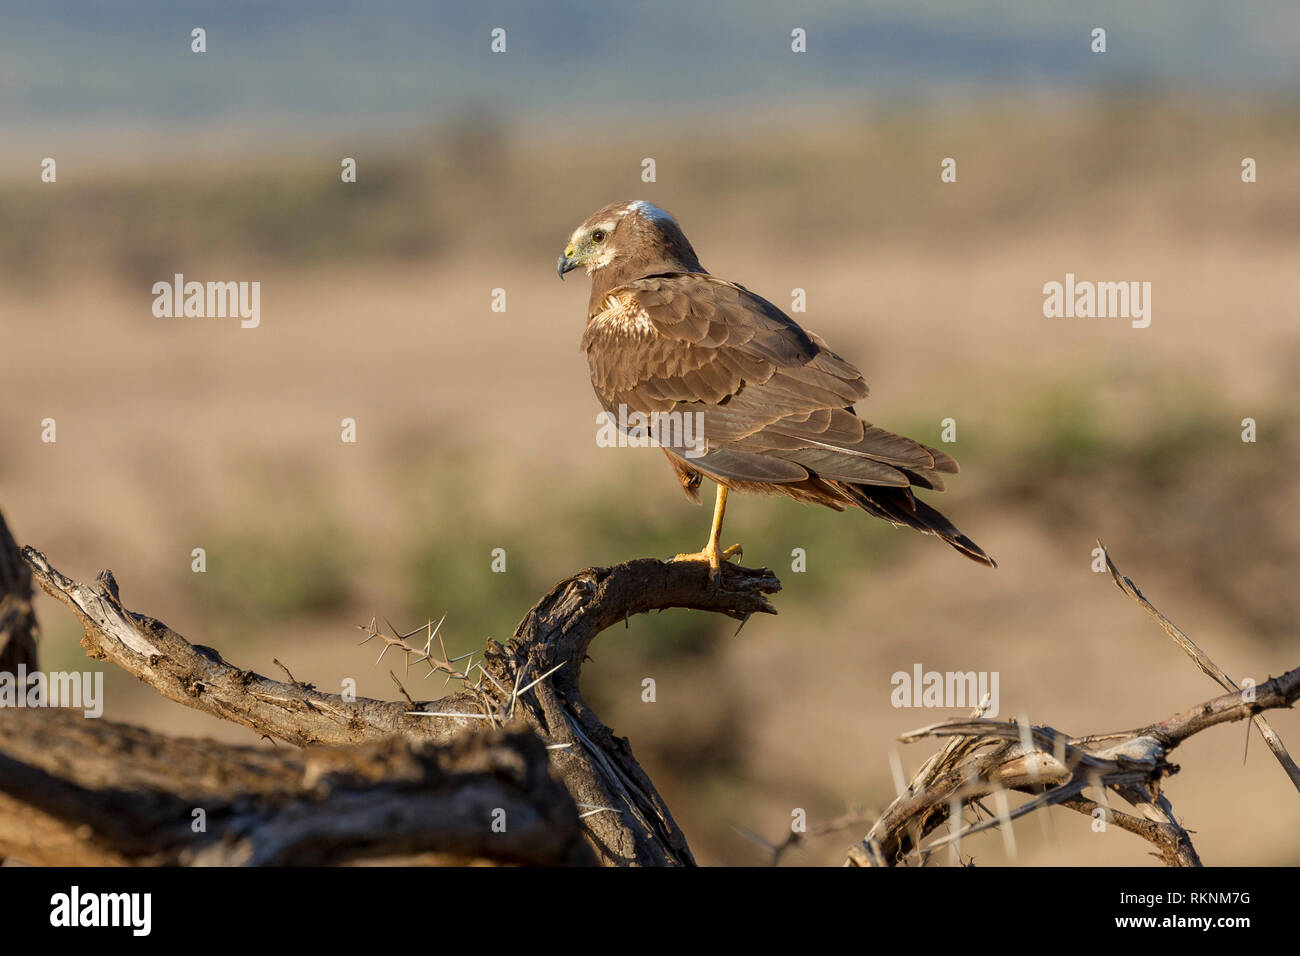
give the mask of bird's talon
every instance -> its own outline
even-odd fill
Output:
[[[739,545],[735,545],[723,551],[714,548],[710,548],[699,552],[678,554],[669,559],[669,563],[681,562],[704,563],[709,566],[712,583],[715,589],[721,589],[722,581],[722,566],[724,562],[740,555],[742,551]]]
[[[679,553],[668,559],[668,563],[689,562],[702,562],[709,563],[712,568],[713,564],[708,553],[703,551],[692,553]]]

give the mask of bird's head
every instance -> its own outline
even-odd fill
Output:
[[[557,260],[557,273],[561,278],[570,271],[582,266],[591,277],[601,270],[622,280],[652,273],[643,271],[648,265],[663,271],[703,271],[690,244],[671,215],[649,202],[638,200],[610,204],[595,212],[572,233],[563,254]]]

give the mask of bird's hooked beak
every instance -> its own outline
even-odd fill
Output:
[[[571,245],[565,248],[564,254],[557,259],[557,274],[562,280],[564,274],[578,267],[579,261],[574,256],[575,248]]]

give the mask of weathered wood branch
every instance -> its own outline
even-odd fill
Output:
[[[38,658],[37,648],[38,628],[32,605],[33,595],[30,570],[20,554],[4,518],[0,514],[0,673],[17,673],[20,665],[31,671],[36,670]]]
[[[273,751],[175,739],[60,710],[0,710],[0,854],[38,863],[178,864],[492,861],[535,864],[680,865],[694,862],[685,838],[625,739],[616,737],[585,704],[580,691],[581,666],[596,635],[636,614],[673,607],[718,612],[743,622],[753,613],[775,613],[767,597],[781,587],[770,571],[726,566],[718,584],[703,565],[641,559],[609,568],[588,568],[559,583],[528,612],[506,645],[489,640],[478,661],[449,660],[431,625],[422,642],[365,629],[405,656],[407,665],[444,673],[461,684],[457,692],[434,701],[346,699],[297,680],[277,681],[238,667],[153,619],[125,608],[111,572],[102,572],[92,587],[70,580],[30,548],[20,562],[0,519],[0,655],[35,670],[37,633],[29,596],[31,580],[78,614],[88,655],[119,665],[172,700],[311,750]],[[972,718],[935,724],[901,739],[950,738],[849,854],[849,865],[891,865],[916,858],[1049,805],[1094,814],[1149,841],[1167,865],[1196,866],[1201,861],[1160,787],[1178,768],[1167,758],[1185,739],[1223,722],[1252,719],[1290,774],[1295,764],[1260,712],[1293,705],[1300,696],[1300,669],[1242,691],[1110,564],[1113,577],[1207,672],[1232,692],[1145,727],[1120,733],[1075,737],[1047,727]],[[1011,811],[1004,795],[1011,790],[1033,797]],[[983,810],[986,818],[968,823],[960,817],[969,806]],[[1111,805],[1112,796],[1137,809],[1130,814]]]
[[[318,865],[348,862],[570,864],[595,863],[571,797],[550,773],[547,752],[532,732],[495,730],[442,744],[395,736],[357,747],[273,751],[170,737],[61,710],[11,710],[0,719],[0,854],[38,865]]]
[[[22,552],[35,580],[43,590],[69,607],[79,617],[85,631],[81,644],[91,658],[110,662],[130,673],[169,699],[295,745],[354,744],[397,733],[448,740],[461,728],[452,722],[433,723],[405,715],[411,708],[405,703],[359,698],[350,702],[337,695],[320,692],[307,683],[277,681],[227,662],[217,650],[190,642],[158,620],[128,610],[121,602],[117,583],[111,571],[100,572],[94,586],[86,586],[59,573],[39,551],[29,547]],[[439,702],[441,710],[453,710],[466,705],[454,698]]]
[[[584,703],[579,686],[581,666],[591,642],[600,632],[634,614],[674,607],[713,611],[744,621],[752,613],[775,613],[766,596],[780,589],[772,572],[726,566],[717,585],[704,565],[640,560],[608,568],[587,568],[557,585],[526,616],[506,646],[490,640],[474,675],[434,653],[432,630],[422,650],[398,635],[383,640],[400,646],[409,664],[423,665],[459,678],[464,689],[437,701],[347,700],[296,680],[277,681],[233,665],[213,649],[191,643],[163,623],[125,608],[111,572],[101,572],[94,586],[83,585],[59,573],[40,552],[28,548],[22,553],[36,583],[78,615],[85,632],[81,643],[91,657],[113,662],[172,700],[299,746],[352,745],[377,742],[399,734],[410,748],[415,740],[459,744],[463,735],[500,726],[534,732],[550,756],[550,765],[580,809],[584,836],[596,860],[607,865],[666,865],[694,863],[686,840],[625,740],[614,735]],[[61,782],[23,756],[0,748],[0,759],[29,785],[21,794],[0,790],[33,807],[42,788],[81,794],[80,813],[91,814],[82,785],[70,776]],[[84,840],[85,854],[117,853],[123,861],[208,860],[156,845],[127,852],[124,832],[105,851]],[[71,763],[92,741],[72,738],[56,750]],[[264,849],[247,850],[246,859],[257,863],[277,858]],[[237,757],[212,745],[214,765]],[[308,814],[328,818],[330,808],[318,805]],[[419,842],[408,833],[401,845],[409,852]],[[175,787],[163,787],[173,800],[182,799]]]
[[[632,755],[628,739],[616,737],[583,702],[578,687],[579,667],[594,636],[634,614],[671,607],[719,612],[743,622],[753,613],[776,613],[765,596],[778,590],[781,584],[771,572],[724,565],[721,585],[715,588],[709,570],[702,565],[641,559],[610,568],[589,568],[556,586],[527,614],[504,650],[515,673],[542,674],[559,667],[550,681],[539,684],[528,700],[532,720],[544,737],[570,746],[557,752],[555,761],[577,802],[596,811],[588,820],[604,820],[590,832],[604,863],[690,864],[694,862],[686,841],[652,783]]]
[[[1151,842],[1162,862],[1170,866],[1201,866],[1198,854],[1161,789],[1162,780],[1179,769],[1167,759],[1175,748],[1192,736],[1221,723],[1251,719],[1294,782],[1294,761],[1261,712],[1291,706],[1300,698],[1300,667],[1253,688],[1241,689],[1140,593],[1131,580],[1121,574],[1107,554],[1106,559],[1114,582],[1152,616],[1207,674],[1231,692],[1152,724],[1125,732],[1075,737],[1047,726],[1030,726],[982,719],[980,709],[969,720],[943,721],[900,737],[906,743],[926,737],[949,737],[948,743],[922,766],[906,789],[882,814],[861,842],[849,849],[847,866],[888,866],[903,863],[913,855],[922,864],[931,852],[986,829],[1008,825],[1019,816],[1056,804],[1090,815],[1101,811],[1106,820]],[[957,815],[991,796],[998,798],[999,811],[967,825]],[[1004,801],[1008,790],[1030,794],[1035,798],[1011,811]],[[1138,809],[1140,817],[1117,810],[1105,799],[1110,793]],[[946,823],[951,833],[927,842],[927,838]],[[1089,787],[1097,793],[1097,801],[1083,795]]]

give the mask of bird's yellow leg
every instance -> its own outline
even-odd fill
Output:
[[[738,543],[724,550],[720,548],[721,531],[725,513],[728,489],[720,483],[717,488],[717,495],[712,525],[709,539],[704,549],[700,552],[675,555],[670,561],[706,561],[715,573],[720,571],[722,561],[743,555],[743,550]]]

